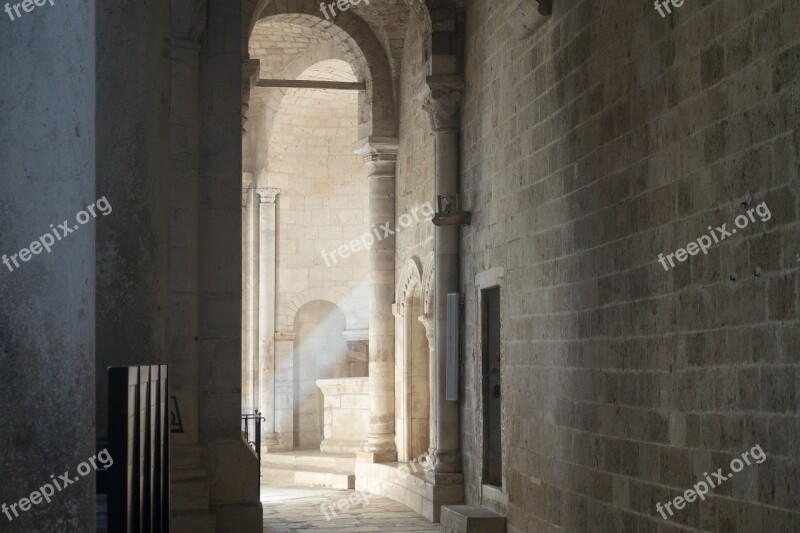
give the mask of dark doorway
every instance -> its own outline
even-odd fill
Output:
[[[499,487],[502,487],[502,456],[501,423],[502,389],[501,385],[500,294],[499,287],[482,290],[482,343],[483,377],[484,445],[484,454],[483,483]]]

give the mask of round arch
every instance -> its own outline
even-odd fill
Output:
[[[366,90],[359,93],[359,137],[395,137],[397,133],[391,67],[380,42],[366,22],[350,11],[341,12],[333,20],[326,20],[320,11],[318,2],[314,0],[297,0],[290,4],[293,8],[288,9],[285,2],[261,0],[254,9],[247,33],[248,42],[256,23],[264,19],[274,17],[281,21],[315,28],[328,35],[344,53],[345,60],[349,62],[359,81],[365,81]]]

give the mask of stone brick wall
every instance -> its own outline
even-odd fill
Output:
[[[482,441],[479,317],[475,274],[496,266],[506,269],[501,292],[503,379],[504,479],[509,498],[508,531],[674,531],[683,530],[800,531],[800,486],[798,388],[800,380],[798,173],[798,77],[800,73],[800,3],[795,1],[691,0],[662,19],[649,2],[555,0],[552,18],[528,40],[513,39],[505,18],[509,1],[467,2],[466,93],[463,115],[462,186],[475,223],[463,233],[463,289],[467,296],[462,430],[468,501],[480,500]],[[666,273],[656,260],[659,253],[669,253],[744,212],[740,204],[748,198],[753,205],[766,201],[773,219],[754,224]],[[727,468],[730,460],[758,443],[768,455],[765,463],[746,467],[702,501],[691,503],[665,523],[654,507],[680,494],[705,473]]]
[[[400,121],[399,148],[397,168],[397,187],[396,218],[427,202],[434,207],[434,146],[428,114],[422,109],[419,97],[425,86],[425,74],[423,66],[423,42],[419,24],[415,23],[410,25],[406,36],[400,85],[400,100],[399,111]],[[398,232],[396,244],[396,280],[400,279],[403,268],[409,258],[415,258],[424,263],[425,259],[433,250],[433,225],[429,222],[416,224]]]

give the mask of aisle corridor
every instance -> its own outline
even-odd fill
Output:
[[[433,524],[397,502],[384,497],[367,495],[369,502],[343,512],[337,511],[335,518],[329,510],[331,520],[327,520],[321,509],[322,504],[335,505],[340,499],[350,497],[355,491],[345,491],[330,489],[308,489],[293,487],[261,486],[261,496],[264,512],[264,533],[281,533],[315,531],[324,532],[334,531],[339,532],[442,532],[442,528],[437,524]]]

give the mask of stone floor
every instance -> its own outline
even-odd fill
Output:
[[[433,524],[404,506],[390,499],[368,494],[364,496],[369,500],[342,511],[334,507],[341,501],[345,506],[343,499],[350,498],[357,502],[361,494],[356,496],[352,490],[317,489],[261,485],[261,499],[263,503],[264,533],[281,533],[314,531],[327,532],[443,532],[442,528],[437,524]],[[322,504],[333,504],[336,515],[327,507],[328,520],[321,509]]]

